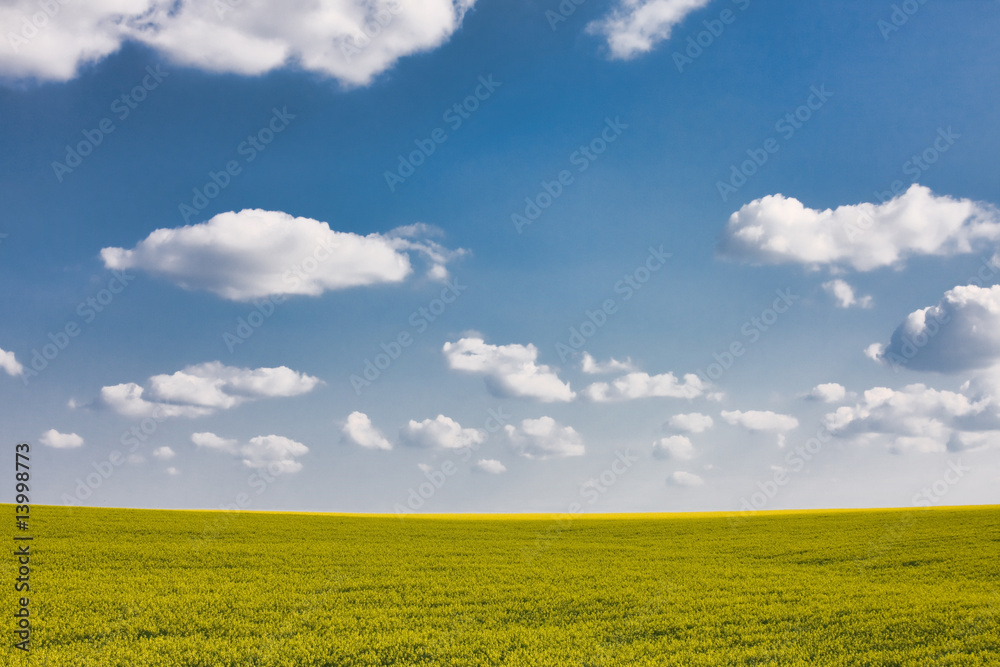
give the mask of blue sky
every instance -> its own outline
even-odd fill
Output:
[[[996,168],[1000,5],[981,2],[846,2],[815,6],[750,0],[597,2],[559,3],[462,1],[286,3],[180,3],[129,0],[82,7],[17,0],[0,8],[0,193],[5,204],[0,243],[4,317],[0,325],[0,432],[5,441],[33,443],[35,502],[107,506],[388,512],[671,511],[994,503],[1000,441],[1000,187]]]

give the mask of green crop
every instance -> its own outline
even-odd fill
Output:
[[[33,507],[31,597],[33,638],[29,657],[13,648],[14,559],[4,558],[6,639],[0,651],[0,665],[143,667],[283,665],[345,666],[410,665],[580,667],[722,665],[870,665],[875,666],[1000,665],[1000,511],[997,507],[769,513],[746,515],[462,516],[414,517],[71,508]]]

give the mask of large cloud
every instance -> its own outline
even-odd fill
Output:
[[[987,444],[1000,444],[1000,411],[995,396],[972,397],[964,393],[936,390],[921,384],[912,384],[900,390],[878,387],[865,391],[861,400],[853,407],[843,407],[825,416],[825,426],[830,433],[862,443],[881,442],[894,451],[914,450],[928,452],[940,452],[950,449],[956,450]]]
[[[455,32],[475,0],[223,0],[53,0],[50,4],[33,0],[13,0],[0,5],[0,75],[65,81],[75,76],[81,64],[95,62],[117,51],[125,41],[135,41],[155,48],[174,62],[210,71],[255,75],[286,66],[299,67],[336,78],[347,85],[364,85],[406,55],[432,49],[444,43]],[[47,14],[41,5],[51,6]]]
[[[969,200],[934,195],[929,188],[914,184],[904,193],[882,204],[863,203],[819,211],[806,207],[796,199],[777,194],[752,201],[731,216],[719,245],[719,252],[724,257],[756,264],[800,263],[811,267],[851,268],[864,271],[901,264],[908,256],[930,255],[947,256],[972,252],[980,246],[1000,240],[1000,213],[994,206]]]
[[[581,456],[585,453],[585,447],[579,434],[571,427],[561,425],[550,417],[544,416],[538,419],[524,419],[519,426],[508,425],[504,427],[513,449],[523,457],[531,459],[542,459]]]
[[[988,368],[1000,363],[1000,285],[984,288],[973,285],[956,287],[946,292],[939,304],[911,312],[892,335],[888,346],[876,345],[869,349],[872,357],[896,367],[901,366],[916,370],[926,370],[947,373]]]
[[[484,442],[487,434],[476,429],[468,428],[462,428],[459,423],[443,415],[438,415],[434,420],[426,419],[421,422],[411,420],[400,430],[400,442],[412,446],[436,449],[459,449],[476,446]]]
[[[618,378],[609,383],[602,382],[591,384],[583,392],[591,401],[599,402],[624,401],[652,397],[693,398],[700,396],[706,389],[705,383],[695,374],[686,374],[682,383],[672,372],[653,376],[643,372],[633,372]]]
[[[309,392],[319,384],[319,379],[284,367],[250,369],[226,366],[217,361],[187,367],[171,375],[160,374],[149,378],[146,389],[135,382],[103,387],[101,391],[101,401],[121,414],[136,417],[173,417],[177,416],[196,417],[235,407],[245,402],[266,398],[294,396]]]
[[[673,27],[683,20],[691,12],[707,5],[710,0],[620,0],[619,4],[612,12],[602,19],[588,25],[588,32],[601,34],[606,37],[611,57],[619,59],[628,59],[652,50],[656,44],[669,38]]]
[[[571,401],[576,397],[568,383],[564,383],[550,366],[536,364],[538,349],[533,345],[512,344],[499,346],[485,343],[481,337],[466,337],[454,342],[445,342],[443,352],[451,369],[484,375],[489,390],[497,396],[534,398],[544,402]]]
[[[324,291],[384,283],[399,283],[412,273],[409,251],[420,253],[432,264],[431,275],[437,278],[446,277],[445,263],[464,251],[451,251],[426,238],[438,232],[434,228],[418,224],[399,228],[387,234],[370,234],[366,236],[331,230],[327,223],[274,211],[249,209],[219,214],[203,223],[170,229],[157,229],[131,250],[111,247],[100,250],[106,268],[121,270],[136,268],[169,280],[186,289],[209,291],[229,300],[244,301],[275,295],[321,295]]]
[[[342,431],[351,442],[364,448],[382,450],[391,450],[393,446],[378,429],[374,427],[369,417],[364,413],[356,411],[349,415],[343,427]]]
[[[223,452],[242,459],[245,466],[257,469],[265,469],[272,475],[297,472],[302,469],[302,464],[294,459],[309,452],[308,448],[301,443],[282,436],[272,435],[254,437],[246,444],[239,444],[237,440],[223,438],[211,432],[192,433],[192,441],[196,446]]]

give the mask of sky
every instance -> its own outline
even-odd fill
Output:
[[[980,1],[788,3],[771,0],[236,0],[8,1],[0,4],[0,304],[0,441],[31,444],[33,502],[59,505],[386,513],[747,511],[806,508],[899,507],[997,503],[1000,484],[1000,122],[1000,3]]]

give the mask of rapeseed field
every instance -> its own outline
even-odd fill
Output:
[[[32,648],[28,655],[12,647],[11,632],[0,653],[0,664],[83,667],[404,666],[408,665],[574,667],[765,665],[1000,666],[1000,507],[670,515],[389,516],[34,507],[31,589]],[[12,559],[7,558],[7,581],[14,580]],[[14,592],[9,592],[5,609],[14,609]]]

